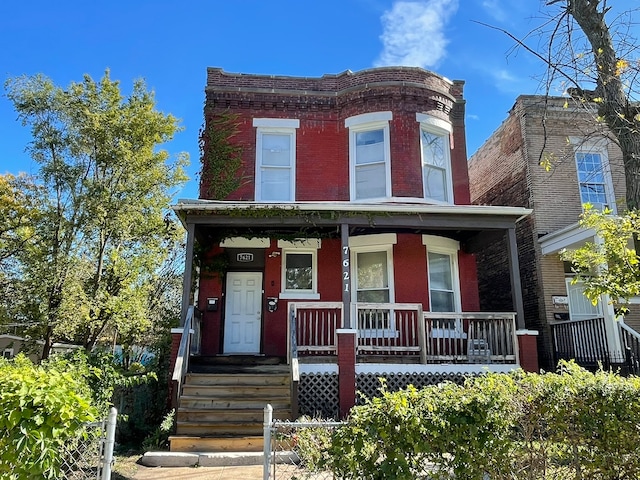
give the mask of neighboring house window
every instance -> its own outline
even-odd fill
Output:
[[[423,114],[418,113],[415,118],[420,124],[420,133],[424,199],[447,203],[453,203],[453,195],[450,152],[450,142],[449,138],[452,131],[450,124],[442,120]]]
[[[3,350],[3,357],[7,359],[10,359],[14,357],[14,352],[13,348],[7,348]]]
[[[392,112],[375,112],[347,118],[345,122],[345,127],[349,128],[350,182],[350,196],[352,201],[384,198],[391,197],[390,137],[389,132],[389,122],[392,118]]]
[[[447,238],[428,235],[423,235],[423,242],[427,250],[427,267],[428,268],[430,312],[457,312],[461,310],[461,303],[459,287],[459,277],[457,257],[459,246],[459,242]],[[462,322],[458,319],[433,320],[432,336],[451,336],[462,337],[466,336],[462,330]]]
[[[282,291],[280,295],[281,298],[290,299],[302,298],[309,299],[320,299],[317,288],[317,251],[321,245],[321,240],[317,239],[306,239],[292,242],[286,241],[278,241],[278,247],[282,249]]]
[[[299,119],[281,119],[255,118],[252,125],[257,128],[256,151],[256,176],[255,195],[256,201],[271,202],[286,202],[295,200],[296,131],[299,126]]]
[[[350,238],[350,243],[354,276],[353,280],[356,302],[362,304],[381,303],[385,304],[394,302],[393,275],[393,246],[397,241],[396,234],[377,234]],[[371,337],[388,337],[396,334],[394,314],[391,309],[365,308],[358,308],[357,315],[360,335]]]
[[[590,203],[595,209],[602,210],[608,208],[615,212],[615,201],[611,176],[608,161],[608,157],[606,148],[601,141],[597,143],[583,144],[577,144],[575,152],[575,156],[581,202],[583,204]]]

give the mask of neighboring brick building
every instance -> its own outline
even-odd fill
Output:
[[[241,371],[241,362],[267,359],[291,370],[292,377],[300,380],[293,399],[302,414],[344,415],[356,401],[355,390],[374,395],[378,389],[378,377],[387,377],[391,389],[411,383],[418,386],[488,370],[503,371],[521,366],[536,371],[535,338],[521,331],[524,325],[515,234],[516,223],[530,212],[527,208],[470,205],[464,118],[463,82],[450,80],[419,68],[391,67],[307,78],[229,73],[213,68],[208,70],[205,112],[207,127],[224,118],[231,119],[238,131],[228,140],[241,149],[240,186],[221,200],[206,199],[210,189],[207,160],[204,165],[199,200],[181,200],[174,208],[188,232],[182,318],[193,304],[203,311],[193,361],[235,361],[231,368]],[[510,259],[510,272],[505,277],[515,285],[506,311],[480,312],[475,256],[498,238],[506,239],[501,255]],[[178,432],[185,431],[178,412]]]
[[[469,160],[471,202],[481,205],[510,205],[534,209],[533,213],[517,225],[517,235],[526,327],[540,331],[539,352],[542,368],[553,368],[555,359],[563,356],[554,343],[551,324],[596,317],[604,317],[608,351],[613,361],[619,361],[622,354],[613,309],[606,300],[594,308],[582,294],[582,286],[570,284],[572,276],[570,267],[562,262],[558,253],[563,248],[572,248],[593,239],[593,232],[584,231],[578,225],[583,203],[589,202],[600,208],[605,205],[614,210],[624,208],[625,182],[621,153],[615,144],[607,138],[607,133],[584,108],[574,107],[571,99],[536,96],[520,96],[502,124]],[[481,308],[498,309],[508,304],[508,287],[503,278],[507,267],[498,245],[478,255]],[[591,353],[576,351],[577,356],[589,357]],[[635,325],[633,311],[626,322]],[[548,161],[550,166],[548,170],[542,165]]]

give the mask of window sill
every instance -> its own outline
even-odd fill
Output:
[[[281,292],[279,296],[280,299],[286,299],[284,300],[295,299],[318,300],[320,300],[320,294],[311,292]]]

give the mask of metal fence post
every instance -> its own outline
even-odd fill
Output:
[[[109,412],[106,427],[106,438],[104,444],[103,464],[101,480],[111,480],[111,472],[113,461],[113,454],[115,442],[115,435],[117,419],[117,410],[112,407]]]
[[[267,404],[264,409],[264,421],[263,428],[264,426],[263,443],[263,459],[264,463],[263,468],[263,480],[269,480],[270,473],[271,455],[271,431],[272,425],[273,409],[271,405]]]

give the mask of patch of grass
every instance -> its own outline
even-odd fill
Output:
[[[112,471],[112,480],[131,480],[135,478],[135,475],[140,467],[138,462],[140,458],[139,454],[131,455],[133,454],[124,454],[115,456],[115,462]]]

